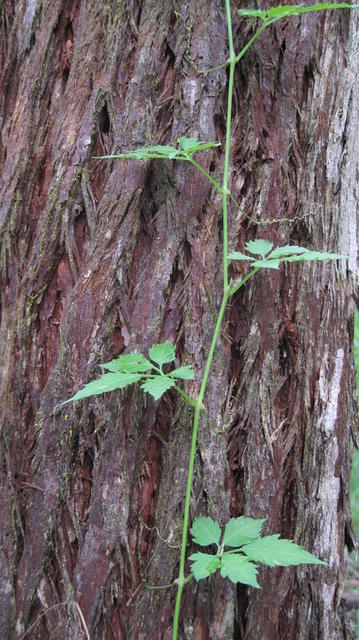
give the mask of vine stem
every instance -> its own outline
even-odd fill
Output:
[[[229,292],[230,296],[234,296],[237,292],[241,288],[259,271],[259,267],[256,267],[251,271],[237,283],[231,283],[229,288]]]
[[[204,372],[200,391],[196,401],[194,416],[191,446],[188,470],[186,495],[185,500],[184,517],[182,535],[179,576],[176,581],[177,585],[177,592],[173,625],[173,640],[177,640],[178,634],[178,626],[181,600],[183,588],[187,581],[184,574],[189,518],[190,504],[193,472],[196,449],[199,419],[206,387],[214,352],[220,332],[221,327],[227,303],[230,294],[227,286],[227,291],[224,293],[213,336]]]
[[[179,575],[175,582],[177,586],[177,591],[173,624],[173,640],[177,640],[181,601],[183,589],[189,578],[184,575],[187,542],[192,483],[200,414],[203,407],[203,401],[214,353],[220,333],[222,323],[228,300],[232,296],[256,273],[258,269],[254,269],[238,283],[228,283],[228,198],[233,197],[228,188],[229,176],[229,167],[231,132],[232,104],[235,66],[245,53],[266,27],[268,23],[263,24],[237,56],[234,51],[230,5],[230,0],[225,0],[229,48],[230,53],[229,62],[229,78],[226,131],[224,170],[222,188],[195,160],[191,159],[190,163],[203,174],[222,196],[223,232],[223,296],[205,368],[199,393],[195,401],[195,405],[191,445],[190,455],[188,467],[187,484],[185,500],[180,559]]]
[[[236,61],[233,44],[231,17],[229,0],[225,0],[230,54],[230,69],[227,114],[225,156],[222,195],[223,227],[223,296],[203,376],[199,394],[196,401],[194,416],[191,446],[187,480],[181,548],[179,573],[177,581],[178,584],[173,624],[173,640],[178,640],[178,626],[182,593],[186,580],[184,574],[189,518],[193,473],[196,450],[199,419],[206,387],[214,352],[220,332],[222,323],[228,300],[231,294],[228,281],[228,230],[227,201],[229,193],[228,188],[229,161],[232,106],[232,100],[234,73]]]
[[[177,592],[173,625],[173,640],[177,640],[178,634],[178,627],[182,592],[185,585],[193,576],[193,573],[186,577],[184,573],[189,520],[190,503],[194,464],[196,450],[199,420],[201,411],[203,408],[203,401],[213,357],[219,336],[224,315],[228,300],[232,296],[252,278],[257,272],[259,268],[255,268],[238,283],[231,284],[224,293],[214,332],[204,372],[199,394],[195,402],[195,408],[188,471],[182,534],[179,575],[175,582],[177,585]]]

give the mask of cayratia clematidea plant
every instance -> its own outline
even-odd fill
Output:
[[[65,403],[125,387],[134,383],[141,383],[141,388],[156,400],[173,387],[192,407],[194,412],[191,451],[189,461],[178,578],[170,586],[177,586],[177,594],[173,625],[173,639],[177,640],[182,590],[191,579],[202,580],[219,569],[222,577],[254,587],[259,587],[256,577],[257,571],[256,562],[273,567],[303,564],[326,564],[290,540],[279,539],[279,534],[261,537],[260,533],[264,520],[241,516],[230,520],[222,532],[218,523],[209,517],[195,517],[190,531],[194,543],[206,548],[206,552],[198,551],[190,555],[191,572],[185,576],[185,563],[189,521],[190,501],[199,419],[202,411],[207,418],[204,402],[205,392],[213,356],[228,301],[261,269],[278,269],[282,263],[321,260],[338,260],[347,257],[338,254],[315,251],[299,246],[290,245],[275,247],[266,239],[249,240],[245,246],[246,254],[236,251],[228,252],[227,206],[229,199],[241,211],[228,186],[233,85],[235,66],[266,28],[285,17],[331,9],[351,9],[359,6],[346,3],[320,3],[309,6],[277,6],[267,10],[239,9],[238,16],[260,22],[251,38],[237,55],[234,50],[230,6],[230,0],[225,0],[229,47],[229,58],[221,65],[205,72],[229,67],[229,79],[223,178],[222,186],[195,160],[196,153],[219,146],[219,142],[201,142],[193,138],[179,137],[176,146],[155,145],[138,148],[131,152],[101,157],[143,160],[171,160],[187,162],[204,175],[222,198],[223,252],[223,296],[198,395],[192,398],[180,385],[180,381],[193,380],[194,373],[191,365],[185,364],[169,371],[169,365],[175,360],[175,347],[168,341],[161,344],[154,344],[149,350],[148,356],[135,352],[124,354],[110,362],[100,365],[106,372],[98,379],[87,384]],[[250,267],[246,275],[238,280],[229,279],[228,266],[231,261],[246,261]]]

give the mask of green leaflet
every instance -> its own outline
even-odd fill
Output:
[[[165,159],[173,159],[179,154],[179,150],[173,147],[164,145],[152,145],[154,146],[141,147],[133,151],[133,156],[134,158],[139,160],[144,159],[155,159],[159,157]]]
[[[140,372],[145,372],[153,368],[153,365],[146,359],[144,355],[132,352],[132,353],[120,355],[119,358],[113,360],[107,363],[100,364],[99,366],[110,371],[116,372],[118,371],[139,373]]]
[[[174,147],[165,145],[153,145],[151,146],[138,147],[137,149],[128,152],[103,156],[95,156],[94,159],[134,159],[138,160],[151,159],[174,159],[182,152]]]
[[[216,556],[200,552],[196,552],[189,557],[192,562],[191,566],[191,570],[195,577],[196,581],[206,578],[217,570],[220,566],[220,559]]]
[[[311,12],[317,12],[322,10],[352,8],[359,5],[351,5],[347,3],[315,3],[317,4],[307,6],[299,5],[285,6],[281,5],[268,9],[266,13],[267,13],[268,19],[276,18],[280,18],[293,15],[296,16],[306,13]]]
[[[242,516],[230,519],[225,527],[223,541],[223,546],[238,547],[251,541],[259,536],[262,527],[265,520],[263,519],[254,519],[249,517]]]
[[[290,540],[284,539],[279,539],[279,534],[273,534],[256,540],[244,546],[241,550],[251,559],[271,567],[278,566],[289,566],[298,565],[303,563],[308,564],[316,564],[325,565],[326,563],[318,559],[310,553]]]
[[[255,260],[255,258],[251,256],[249,256],[240,252],[232,252],[228,254],[228,259],[231,260],[251,260],[251,261]]]
[[[178,139],[178,143],[180,147],[183,151],[190,151],[195,148],[197,147],[198,143],[197,139],[192,137],[191,138],[181,137]]]
[[[303,247],[292,245],[285,245],[281,247],[277,247],[271,252],[270,257],[273,258],[281,258],[285,256],[289,256],[295,254],[296,254],[300,255],[309,251],[309,250]]]
[[[73,396],[62,404],[64,405],[72,401],[73,401],[100,394],[120,388],[123,388],[140,380],[142,375],[130,373],[119,372],[117,373],[111,373],[105,374],[98,379],[87,384]]]
[[[281,259],[281,262],[311,261],[334,260],[344,259],[348,259],[348,256],[333,253],[312,251],[308,251],[300,255],[294,256],[290,256],[286,258]]]
[[[140,387],[148,393],[150,393],[156,401],[169,389],[175,385],[175,381],[169,377],[162,375],[158,375],[145,381]]]
[[[162,367],[163,364],[172,362],[175,358],[175,346],[168,341],[164,343],[158,344],[153,345],[149,350],[149,355],[152,361],[156,362],[158,364]]]
[[[135,152],[137,154],[143,154],[148,155],[155,154],[159,154],[169,159],[173,159],[180,151],[174,147],[167,145],[151,145],[153,146],[148,146],[136,149]]]
[[[234,583],[240,583],[249,585],[256,588],[260,588],[256,578],[258,571],[256,565],[252,563],[244,556],[240,554],[233,554],[224,554],[221,560],[221,573],[222,577],[227,577]]]
[[[194,542],[202,546],[207,546],[211,544],[219,544],[221,534],[221,530],[217,522],[209,517],[198,517],[194,519],[192,527],[190,531]]]
[[[251,266],[257,268],[264,268],[279,269],[280,260],[279,262],[279,260],[263,259],[264,260],[256,261],[251,263]]]
[[[167,374],[169,377],[174,378],[179,378],[185,380],[193,380],[194,378],[194,372],[192,366],[193,365],[184,365],[180,367]]]
[[[265,256],[272,249],[273,245],[271,242],[265,239],[258,239],[246,242],[245,247],[248,252],[257,255]]]
[[[208,143],[198,141],[194,138],[189,138],[181,137],[178,139],[178,143],[181,149],[186,153],[192,154],[198,151],[204,150],[220,146],[220,142],[206,142]]]

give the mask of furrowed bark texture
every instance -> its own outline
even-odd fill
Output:
[[[200,68],[222,63],[228,56],[224,5],[218,0],[200,2],[61,0],[5,2],[0,3],[1,55],[1,345],[1,489],[0,638],[170,639],[175,589],[149,592],[142,585],[170,583],[177,575],[192,412],[172,391],[156,404],[137,387],[83,401],[59,410],[56,406],[99,372],[98,364],[128,350],[146,351],[152,343],[167,339],[176,343],[178,362],[193,363],[197,376],[185,389],[197,393],[221,297],[221,202],[203,177],[188,166],[166,162],[94,161],[92,157],[149,143],[167,143],[183,135],[224,142],[227,74],[224,70],[199,76],[188,63],[188,54]],[[357,202],[359,103],[359,25],[356,13],[340,12],[283,21],[264,34],[238,67],[231,158],[231,188],[252,221],[230,208],[230,248],[242,250],[244,240],[265,236],[277,244],[293,243],[350,255],[349,262],[296,265],[262,273],[232,301],[214,360],[206,396],[207,411],[219,434],[201,423],[191,515],[209,514],[224,524],[230,516],[267,517],[265,531],[291,537],[329,563],[327,568],[260,570],[261,591],[236,588],[218,577],[185,586],[180,637],[188,639],[339,639],[349,637],[340,601],[344,575],[344,544],[351,544],[348,496],[350,434],[357,438],[352,350],[353,312],[357,283]],[[223,168],[223,151],[201,153],[197,160],[219,177]],[[250,38],[252,26],[234,21],[236,50]]]

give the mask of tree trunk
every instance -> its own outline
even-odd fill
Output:
[[[179,162],[94,161],[92,157],[151,143],[168,143],[183,135],[224,142],[227,75],[224,69],[199,76],[188,59],[203,69],[221,64],[228,55],[224,4],[219,0],[198,2],[87,0],[2,0],[1,11],[1,219],[1,490],[0,638],[170,639],[175,590],[147,591],[142,584],[169,584],[177,575],[192,412],[172,390],[156,403],[136,387],[58,408],[58,404],[99,373],[98,364],[133,348],[145,352],[153,343],[168,339],[176,344],[178,362],[192,363],[197,374],[186,390],[197,394],[222,294],[220,200],[200,173]],[[349,506],[350,436],[357,437],[352,348],[355,287],[357,283],[357,200],[359,105],[359,18],[356,12],[341,11],[284,20],[264,33],[238,66],[231,157],[231,189],[250,219],[230,208],[230,248],[242,250],[244,240],[263,236],[280,245],[291,243],[350,255],[349,262],[291,264],[277,272],[264,270],[232,301],[215,355],[206,396],[207,412],[219,435],[201,423],[190,517],[205,513],[224,523],[232,516],[266,517],[265,532],[290,537],[329,563],[327,567],[260,570],[261,590],[237,588],[219,577],[186,585],[181,616],[181,639],[339,640],[350,637],[341,606],[345,544],[352,545]],[[196,159],[219,178],[223,167],[223,151],[201,152]],[[233,6],[236,51],[249,39],[254,25],[238,20]]]

